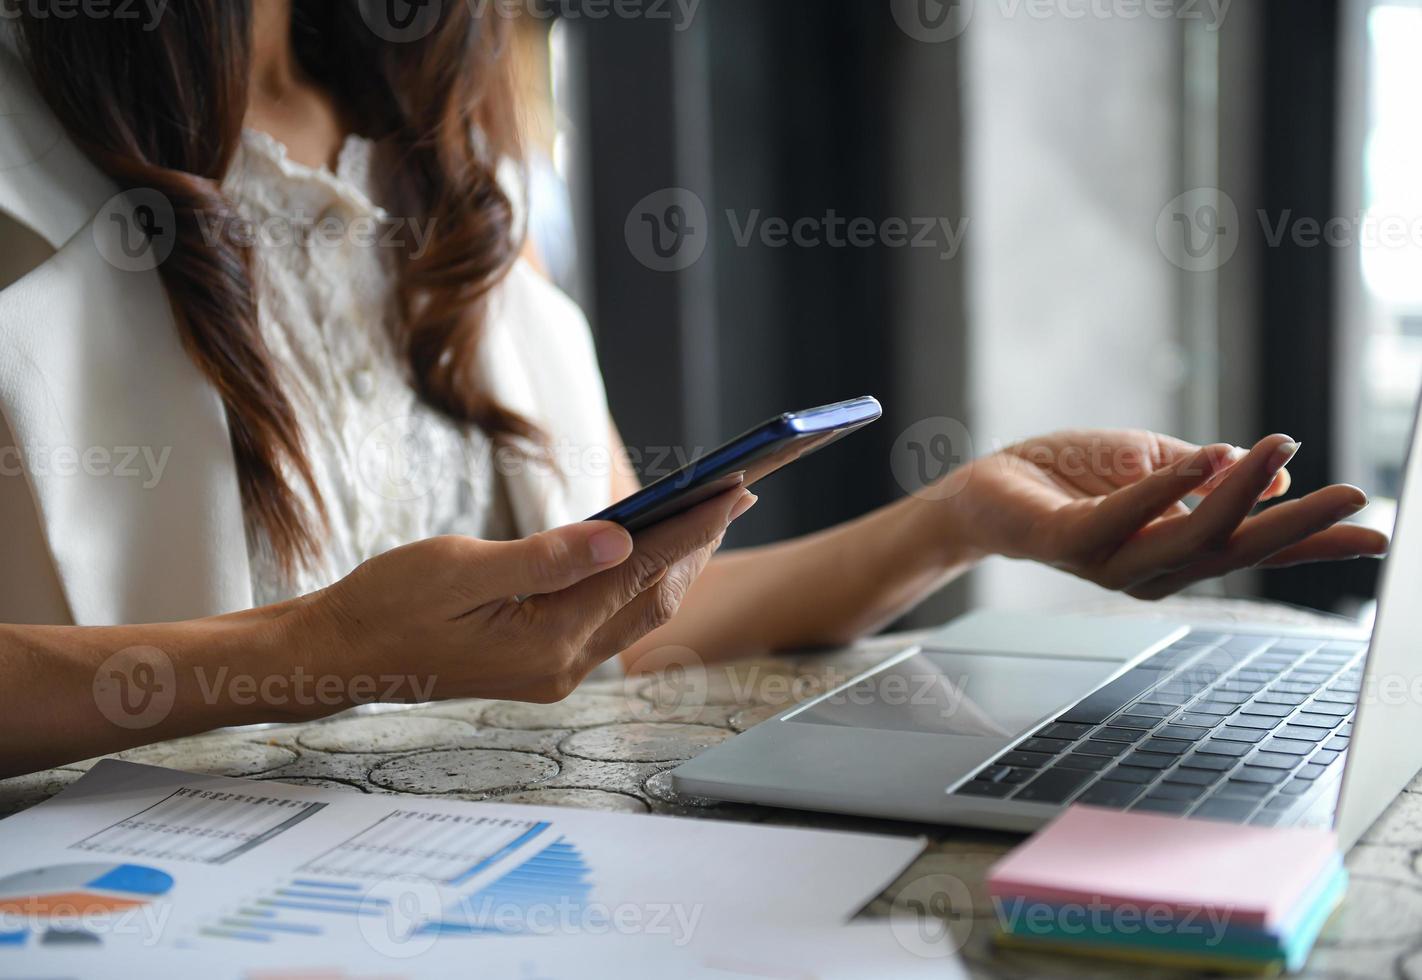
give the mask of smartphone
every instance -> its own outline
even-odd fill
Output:
[[[883,414],[880,404],[873,396],[859,398],[774,417],[589,519],[614,522],[634,533],[684,511],[731,488],[742,475],[747,487],[794,461],[816,451],[878,419]]]

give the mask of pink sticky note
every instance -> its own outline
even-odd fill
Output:
[[[989,893],[998,898],[1022,898],[1051,903],[1088,903],[1164,905],[1178,912],[1225,910],[1236,924],[1267,929],[1286,921],[1298,900],[1329,864],[1337,849],[1336,838],[1329,830],[1257,827],[1147,813],[1132,813],[1075,805],[992,868],[988,880]]]

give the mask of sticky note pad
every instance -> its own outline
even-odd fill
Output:
[[[1231,926],[1252,928],[1277,935],[1289,931],[1298,915],[1299,905],[1337,863],[1337,843],[1331,831],[1303,828],[1270,828],[1135,812],[1124,812],[1076,805],[996,865],[989,874],[988,891],[996,898],[1023,897],[1046,903],[1144,904],[1167,907],[1174,913],[1227,912]]]

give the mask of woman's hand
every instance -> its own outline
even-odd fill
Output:
[[[1196,582],[1242,568],[1284,565],[1382,555],[1388,546],[1387,536],[1363,527],[1338,524],[1367,505],[1365,493],[1354,487],[1336,484],[1249,516],[1259,502],[1283,495],[1291,485],[1285,467],[1299,447],[1286,435],[1270,435],[1247,452],[1229,445],[1196,446],[1168,437],[1141,431],[1063,432],[1023,442],[960,468],[926,493],[950,509],[961,538],[978,555],[997,554],[1040,561],[1111,589],[1148,599],[1162,598]],[[1181,500],[1192,493],[1203,498],[1192,511]]]
[[[291,622],[324,663],[311,665],[314,672],[375,676],[406,674],[418,679],[420,696],[430,698],[481,697],[539,702],[561,701],[592,669],[669,620],[721,541],[728,525],[752,506],[757,498],[738,487],[638,535],[636,541],[615,523],[587,523],[568,526],[506,543],[447,536],[406,545],[366,562],[345,579],[306,598]]]

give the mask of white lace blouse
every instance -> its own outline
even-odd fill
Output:
[[[260,327],[300,421],[307,453],[330,524],[318,562],[289,578],[283,574],[263,534],[248,533],[253,600],[260,606],[329,585],[369,557],[414,540],[450,532],[497,540],[518,534],[505,483],[497,474],[489,440],[474,427],[461,426],[418,400],[407,367],[392,341],[391,319],[395,314],[395,251],[388,234],[393,218],[375,203],[371,175],[371,142],[353,135],[344,143],[335,172],[307,167],[289,159],[284,146],[266,134],[248,130],[224,188],[250,226],[238,229],[254,242]],[[293,484],[309,506],[309,498],[296,480]]]

